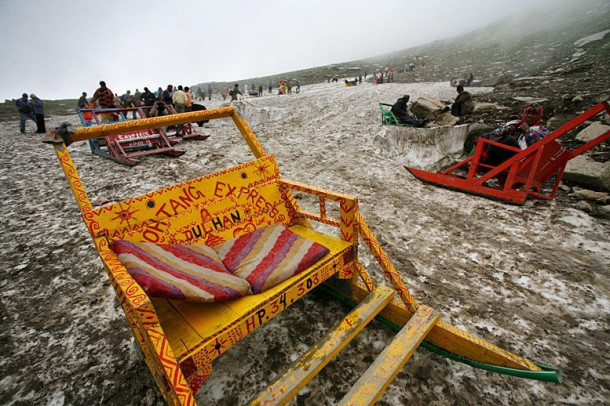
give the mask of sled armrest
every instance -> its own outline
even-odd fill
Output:
[[[280,187],[284,187],[289,189],[298,191],[317,196],[319,200],[319,215],[302,210],[298,212],[299,216],[334,226],[343,229],[349,226],[356,227],[353,219],[358,207],[358,199],[353,196],[339,193],[298,182],[284,179],[279,180]],[[326,198],[338,202],[340,206],[340,215],[341,219],[332,219],[327,216],[326,207]],[[357,228],[355,232],[357,237]],[[356,240],[351,242],[357,242],[357,238]]]

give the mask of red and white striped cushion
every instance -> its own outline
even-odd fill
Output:
[[[330,251],[320,244],[298,235],[281,225],[276,224],[249,233],[214,247],[226,268],[236,275],[245,279],[249,282],[254,293],[258,293],[270,288],[310,267]]]
[[[213,302],[227,300],[240,297],[251,293],[250,286],[247,281],[232,274],[226,269],[213,249],[204,245],[195,245],[187,246],[123,241],[112,242],[111,247],[130,274],[136,281],[150,296],[155,297],[177,299],[196,302]]]

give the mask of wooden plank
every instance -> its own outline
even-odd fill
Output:
[[[385,348],[365,373],[354,385],[338,405],[373,405],[404,366],[429,332],[439,319],[439,312],[427,306],[421,305],[414,315],[396,336],[389,346]]]
[[[363,301],[345,318],[324,335],[320,341],[313,346],[295,362],[264,391],[259,394],[250,404],[255,405],[285,405],[302,388],[360,332],[391,299],[395,291],[390,287],[382,285],[373,292]]]

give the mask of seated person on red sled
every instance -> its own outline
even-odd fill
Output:
[[[523,150],[540,140],[551,133],[547,128],[541,126],[541,122],[543,115],[543,109],[540,104],[535,103],[526,106],[522,113],[521,119],[511,121],[500,127],[484,137],[490,140]],[[497,166],[517,153],[514,151],[488,144],[485,148],[480,162],[490,165]]]

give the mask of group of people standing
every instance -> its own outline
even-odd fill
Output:
[[[259,86],[244,84],[243,93],[240,89],[237,83],[232,88],[228,88],[221,93],[223,99],[225,101],[227,94],[232,102],[238,100],[238,96],[241,95],[245,97],[250,96],[254,96],[258,97],[263,96],[263,86],[259,84]],[[295,93],[299,93],[301,88],[301,82],[295,79],[290,80],[282,80],[278,82],[278,95],[287,94],[291,94],[294,86],[295,88]],[[274,84],[270,79],[267,85],[268,93],[272,93]]]
[[[30,119],[35,122],[37,126],[36,133],[46,133],[46,129],[44,115],[44,102],[34,94],[23,93],[21,98],[16,100],[16,106],[20,115],[20,134],[26,134],[26,123],[28,119]]]
[[[147,115],[152,117],[169,114],[171,110],[176,113],[180,113],[191,111],[193,104],[193,97],[189,87],[184,87],[181,85],[176,88],[172,85],[168,85],[164,91],[160,86],[157,91],[153,93],[148,87],[144,87],[144,92],[140,92],[138,88],[133,95],[129,89],[120,97],[106,86],[105,80],[99,82],[100,87],[96,90],[91,99],[87,101],[87,93],[83,92],[77,104],[77,109],[91,109],[97,107],[104,109],[119,108],[131,108],[142,107]],[[102,121],[116,121],[117,117],[117,112],[101,112]],[[133,118],[137,118],[135,109],[133,112]]]

